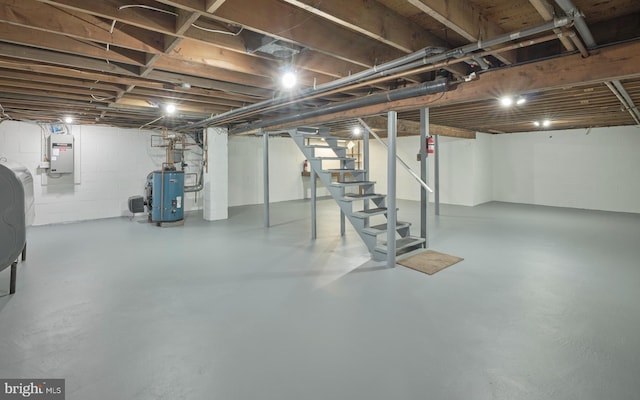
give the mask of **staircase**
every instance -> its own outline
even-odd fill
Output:
[[[387,256],[387,248],[386,244],[387,232],[386,215],[387,217],[386,195],[375,193],[375,182],[365,180],[368,174],[366,170],[356,169],[356,159],[346,157],[347,148],[338,146],[338,138],[330,136],[328,129],[322,129],[317,132],[311,133],[307,130],[293,129],[288,132],[303,153],[310,164],[313,178],[314,170],[322,182],[368,248],[374,260],[383,261]],[[396,255],[403,254],[423,247],[425,239],[409,235],[411,223],[397,221],[396,228]],[[306,145],[306,138],[324,139],[324,145]],[[330,156],[319,156],[315,153],[320,149],[325,150],[330,149],[334,155]],[[327,161],[338,161],[339,168],[325,168]],[[373,225],[370,223],[376,218],[385,222]],[[338,182],[332,181],[332,175],[338,175]]]

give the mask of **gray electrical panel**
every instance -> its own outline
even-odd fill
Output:
[[[62,174],[74,172],[74,139],[73,135],[59,134],[51,134],[47,140],[50,166],[49,171],[51,173],[60,173]]]

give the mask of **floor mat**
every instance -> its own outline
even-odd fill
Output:
[[[397,263],[406,267],[431,275],[441,270],[457,263],[465,259],[431,250],[426,250],[426,251],[398,261]]]

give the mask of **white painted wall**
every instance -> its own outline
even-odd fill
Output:
[[[640,213],[640,155],[640,130],[636,127],[616,127],[611,128],[595,128],[591,130],[573,130],[523,133],[507,135],[497,135],[492,138],[493,156],[493,200],[519,203]]]
[[[477,134],[476,140],[440,137],[441,177],[441,203],[472,206],[493,200],[521,203],[640,213],[640,156],[640,130],[634,126],[585,130],[537,132],[505,135]],[[71,177],[42,179],[44,172],[36,167],[42,159],[42,139],[47,135],[39,125],[7,121],[0,124],[0,156],[27,166],[35,177],[36,225],[128,215],[127,197],[142,193],[147,174],[159,167],[164,158],[162,149],[149,149],[151,131],[94,126],[72,126],[72,133],[76,138],[80,154],[80,173],[75,185]],[[263,200],[262,138],[251,136],[231,136],[228,141],[229,206],[261,204]],[[300,176],[304,157],[291,139],[286,137],[271,137],[270,142],[270,196],[272,202],[308,198],[309,178]],[[371,144],[371,180],[377,181],[377,192],[386,193],[386,150],[372,139]],[[420,139],[416,137],[398,137],[398,154],[418,173],[420,164],[416,159]],[[419,200],[419,185],[399,165],[397,180],[398,199]],[[185,205],[187,210],[202,208],[203,195],[186,194]],[[433,185],[433,157],[430,157],[429,184]],[[325,197],[328,193],[320,183],[318,195]],[[190,157],[195,160],[199,157],[195,151]],[[195,169],[197,163],[191,160],[190,165]]]
[[[494,178],[493,173],[493,135],[478,132],[474,141],[473,162],[473,175],[472,179],[473,191],[473,205],[476,205],[491,201],[493,200],[493,182]]]
[[[204,186],[202,193],[204,198],[203,213],[203,218],[208,221],[213,221],[227,219],[228,215],[229,172],[228,171],[229,164],[228,159],[229,154],[228,149],[228,129],[220,127],[212,127],[205,130],[207,149],[207,166],[204,171]]]
[[[263,138],[254,136],[229,136],[229,206],[235,206],[253,204],[262,204],[264,195],[263,160]],[[269,170],[270,202],[276,202],[308,198],[309,178],[301,176],[302,169],[305,158],[292,139],[288,137],[269,137]],[[330,195],[318,179],[318,196]]]
[[[0,156],[22,164],[28,167],[34,177],[36,212],[35,225],[68,222],[128,215],[127,200],[129,196],[142,194],[148,173],[159,168],[164,158],[164,150],[150,148],[150,136],[155,132],[96,126],[71,126],[71,132],[76,139],[76,157],[80,157],[80,164],[75,177],[65,175],[57,179],[45,176],[45,171],[37,168],[43,156],[41,143],[44,137],[48,136],[47,127],[34,124],[9,121],[5,121],[0,126]],[[201,195],[195,203],[196,194],[187,194],[184,202],[186,210],[201,208]],[[192,159],[199,158],[195,151],[188,157]],[[195,172],[196,162],[188,161]]]
[[[492,200],[492,196],[491,135],[477,133],[477,139],[463,139],[444,137],[439,137],[440,175],[440,201],[444,204],[452,204],[472,206]],[[371,166],[370,179],[377,182],[376,191],[380,193],[387,193],[387,149],[374,140],[370,140]],[[398,163],[397,170],[397,198],[420,201],[420,184]],[[419,136],[401,137],[397,139],[397,154],[419,175],[420,165],[416,157],[419,151]],[[434,156],[429,155],[429,186],[434,187]],[[430,201],[435,200],[432,193]]]
[[[510,202],[640,213],[640,157],[636,154],[640,146],[640,129],[633,127],[592,129],[588,135],[585,130],[538,132],[504,135],[478,134],[475,140],[440,137],[440,199],[443,204],[473,206],[494,200]],[[230,137],[229,142],[230,205],[262,204],[262,137]],[[309,178],[300,177],[304,157],[290,138],[271,138],[270,145],[271,175],[271,202],[305,198]],[[386,194],[386,149],[371,139],[371,180],[377,181],[376,190]],[[419,187],[412,177],[399,165],[397,180],[397,194],[400,199],[419,200]],[[398,138],[398,154],[418,173],[420,164],[416,159],[419,143],[418,136]],[[430,157],[429,184],[433,186],[434,158]],[[322,188],[318,195],[327,195],[326,189]]]

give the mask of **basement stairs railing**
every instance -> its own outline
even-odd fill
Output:
[[[348,148],[338,146],[339,138],[330,136],[328,129],[312,130],[299,128],[287,131],[310,163],[311,179],[315,179],[315,173],[327,189],[340,208],[343,214],[350,222],[369,250],[374,260],[381,261],[387,259],[387,218],[386,195],[375,193],[375,182],[368,181],[368,171],[364,169],[356,169],[356,159],[345,156]],[[396,221],[396,238],[395,245],[396,255],[404,254],[422,248],[427,240],[423,238],[412,236],[410,232],[411,223],[407,222]],[[324,144],[308,145],[306,138],[323,139]],[[328,148],[334,153],[330,156],[322,156],[317,154],[321,150],[326,155]],[[333,164],[339,164],[339,168],[327,168],[329,161]],[[339,175],[337,182],[332,181],[332,175]]]

